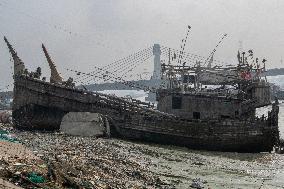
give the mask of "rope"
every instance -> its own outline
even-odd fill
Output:
[[[133,82],[124,80],[121,78],[116,78],[118,77],[108,75],[109,78],[108,81],[113,81],[113,82],[118,80],[122,81],[122,84],[124,84],[133,88],[135,87],[142,90],[147,91],[154,92],[156,92],[149,88],[151,87],[144,86],[137,84],[135,85]],[[72,71],[73,72],[78,73],[80,72],[81,74],[88,75],[95,77],[102,78],[100,79],[104,79],[106,78],[97,75],[89,74],[91,73],[86,73],[79,71],[71,69],[67,69],[69,68],[65,69],[68,71]],[[96,69],[100,69],[102,68],[98,68]],[[141,86],[143,87],[140,87]]]
[[[123,80],[124,75],[120,76],[116,75],[118,74],[112,73],[109,71],[102,68],[95,67],[97,68],[97,69],[101,71],[105,71],[107,77],[108,76],[109,76],[110,73],[112,76],[120,81],[127,82],[129,82],[124,79]],[[144,90],[146,89],[144,88],[149,88],[149,87],[144,85],[140,85],[143,89]],[[152,57],[150,56],[148,57],[147,57],[143,60],[141,61],[143,62],[149,58],[150,57]],[[135,68],[130,68],[130,69],[126,71],[128,72],[134,69]],[[139,65],[137,64],[134,66],[136,67]],[[157,90],[155,89],[152,87],[153,90]],[[139,84],[135,84],[138,85],[139,87]],[[106,81],[106,80],[107,79],[103,80]]]
[[[127,66],[126,64],[132,60],[133,58],[134,57],[139,56],[139,55],[144,53],[145,50],[146,52],[150,50],[150,48],[146,48],[148,49],[143,49],[143,50],[136,53],[134,53],[134,54],[119,60],[112,63],[103,67],[104,69],[108,69],[108,68],[112,67],[112,69],[116,70],[115,72],[121,69],[121,67],[126,65]],[[84,80],[89,78],[90,77],[85,77],[85,79],[84,76],[74,79],[77,81],[75,81],[76,83],[81,82]],[[101,72],[97,72],[97,69],[96,69],[93,71],[89,73],[94,74],[98,74]],[[115,65],[117,64],[117,66],[113,66]],[[120,69],[117,69],[118,68]]]
[[[207,58],[204,63],[204,66],[208,61],[212,56],[213,56],[216,51],[218,47],[226,36],[228,35],[226,34],[224,34],[213,50]]]
[[[199,61],[204,61],[204,59],[208,58],[200,55],[199,55],[187,52],[183,53],[186,55],[185,59],[187,60],[191,60],[191,62],[198,60]],[[168,49],[166,50],[170,49],[171,53],[171,55],[174,53],[178,54],[179,50],[165,46],[160,46],[164,48],[163,49]],[[218,60],[214,59],[213,61],[217,63],[223,64],[227,64],[229,63]],[[167,53],[163,50],[162,53],[162,54],[167,55]],[[194,63],[196,63],[195,61]]]
[[[183,58],[184,51],[187,40],[189,33],[189,32],[191,28],[189,25],[188,28],[186,35],[186,38],[183,40],[182,41],[181,49],[179,55],[178,62],[180,65]]]

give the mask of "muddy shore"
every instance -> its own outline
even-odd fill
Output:
[[[165,146],[113,139],[68,136],[61,133],[53,133],[25,132],[15,130],[9,127],[9,132],[13,134],[36,158],[31,162],[23,160],[19,162],[25,165],[19,167],[15,165],[20,158],[14,159],[9,163],[1,161],[0,168],[9,170],[10,179],[2,175],[1,177],[9,181],[25,188],[39,188],[43,187],[48,188],[89,188],[193,188],[191,187],[217,188],[284,188],[284,156],[279,154],[269,153],[248,154],[216,152],[196,151],[173,146]],[[32,170],[40,174],[45,178],[45,182],[36,184],[28,183],[24,180],[17,180],[15,175],[25,175]]]
[[[20,142],[23,146],[28,148],[30,152],[25,151],[16,156],[13,154],[0,164],[2,170],[7,170],[6,176],[13,177],[8,180],[26,188],[39,188],[43,187],[48,188],[169,188],[169,185],[164,183],[148,169],[149,162],[142,157],[136,155],[131,153],[125,153],[114,140],[103,139],[99,139],[88,137],[82,138],[69,136],[59,133],[48,133],[26,132],[19,131],[9,128],[9,133],[15,136]],[[24,180],[16,177],[26,176],[33,171],[44,177],[46,182],[38,184],[32,183],[28,183]],[[42,161],[36,161],[36,158],[32,158],[33,163],[27,159],[27,153],[31,153]],[[5,175],[1,176],[5,179]],[[43,169],[38,169],[39,166]],[[20,147],[16,149],[19,151]],[[16,166],[20,164],[22,166]]]

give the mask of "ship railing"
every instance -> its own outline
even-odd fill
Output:
[[[123,98],[106,94],[95,92],[93,92],[93,94],[106,99],[109,104],[113,105],[117,105],[123,110],[129,111],[135,113],[139,113],[147,115],[154,115],[164,117],[172,118],[176,118],[176,116],[175,115],[162,112],[149,108],[149,104],[148,103],[144,103],[140,101],[136,100],[132,101],[129,101]],[[145,107],[141,105],[143,105],[148,105]]]
[[[71,92],[75,92],[80,93],[84,95],[91,95],[96,97],[98,99],[94,100],[99,103],[99,106],[104,107],[110,107],[116,111],[124,112],[128,114],[138,113],[147,116],[153,116],[160,119],[164,119],[179,120],[180,118],[176,115],[158,111],[158,110],[151,108],[148,107],[148,103],[145,107],[146,104],[138,100],[129,101],[120,97],[115,96],[107,94],[105,94],[97,92],[88,91],[80,89],[66,87],[59,84],[56,84],[43,81],[34,79],[35,78],[25,77],[29,79],[28,80],[37,82],[38,83],[42,83],[47,84],[51,86],[55,86]]]
[[[219,91],[196,91],[187,93],[184,94],[194,95],[209,96],[219,97],[228,98],[232,98],[239,99],[240,97],[239,93],[236,94],[230,93],[226,91],[227,92]]]

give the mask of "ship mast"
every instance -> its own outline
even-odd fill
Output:
[[[179,53],[178,60],[178,64],[181,64],[182,59],[183,61],[183,56],[186,44],[188,38],[189,32],[191,28],[192,27],[188,25],[188,26],[187,30],[188,28],[185,39],[182,39],[182,43],[180,47],[181,47],[181,49]]]
[[[18,57],[17,53],[9,42],[6,37],[4,37],[4,41],[5,41],[8,47],[9,51],[11,54],[13,58],[14,64],[14,76],[15,76],[23,74],[24,70],[25,70],[25,66],[23,61]]]
[[[45,44],[42,44],[42,48],[43,50],[48,63],[51,70],[50,82],[53,83],[62,83],[63,81],[62,77],[60,75],[57,70],[55,65],[47,51],[47,50],[44,45]]]

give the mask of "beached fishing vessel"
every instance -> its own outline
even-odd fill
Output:
[[[238,56],[240,62],[237,66],[228,68],[210,67],[205,68],[198,63],[193,67],[182,65],[162,64],[162,84],[160,89],[156,90],[158,105],[158,110],[153,109],[149,104],[137,101],[120,98],[115,96],[77,89],[73,84],[71,78],[64,82],[43,45],[43,49],[51,69],[51,75],[50,82],[40,78],[40,68],[35,72],[29,72],[7,39],[5,39],[14,61],[14,86],[13,119],[16,127],[22,129],[55,130],[59,129],[62,118],[67,112],[94,112],[102,114],[106,119],[106,132],[112,136],[130,139],[185,146],[194,149],[247,152],[271,151],[279,141],[278,120],[278,107],[276,103],[272,104],[272,109],[267,115],[260,118],[255,116],[255,109],[270,104],[270,96],[268,83],[260,77],[260,68],[254,68],[248,64],[245,57]]]

